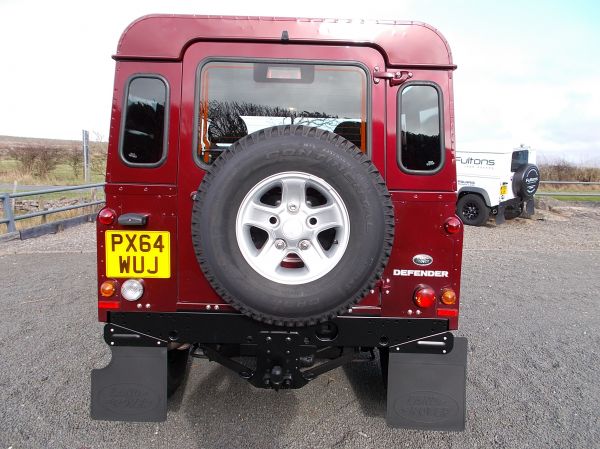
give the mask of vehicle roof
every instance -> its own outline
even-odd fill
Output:
[[[364,45],[377,48],[390,66],[417,68],[421,66],[445,69],[454,69],[450,48],[444,37],[434,28],[424,23],[387,20],[370,21],[360,20],[301,18],[223,16],[178,15],[148,15],[135,20],[122,34],[115,57],[116,60],[139,59],[181,60],[186,48],[194,42],[215,40],[226,41],[282,42],[282,35],[285,30],[289,38],[288,44],[303,43],[353,45]]]

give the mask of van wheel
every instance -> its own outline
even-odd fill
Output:
[[[459,199],[457,203],[457,215],[460,217],[464,224],[474,226],[480,226],[486,223],[489,217],[490,210],[481,196],[474,194],[466,194]]]
[[[393,206],[383,178],[367,156],[349,141],[339,135],[316,128],[296,125],[267,128],[246,136],[230,146],[212,165],[201,183],[192,212],[192,233],[194,247],[200,267],[219,296],[242,312],[257,320],[280,325],[299,326],[322,322],[345,312],[366,295],[380,277],[391,252],[394,229]]]
[[[521,204],[517,206],[510,206],[506,207],[504,214],[506,220],[511,220],[519,217],[522,216],[523,212],[523,204]]]

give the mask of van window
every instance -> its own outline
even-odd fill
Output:
[[[261,129],[278,125],[300,124],[315,127],[334,132],[346,138],[363,151],[367,151],[367,79],[365,71],[355,66],[305,64],[299,63],[240,62],[210,62],[203,65],[199,71],[195,149],[197,160],[208,165],[225,149],[242,137]]]
[[[125,162],[132,165],[154,166],[160,164],[166,155],[165,109],[167,100],[167,86],[165,81],[161,78],[149,76],[137,76],[129,80],[127,88],[127,102],[125,108],[122,128],[121,155]]]
[[[511,172],[516,172],[520,168],[528,163],[529,154],[529,150],[519,150],[513,152],[512,155],[511,168]]]
[[[443,152],[441,134],[440,105],[440,95],[437,89],[431,85],[419,85],[411,84],[401,90],[398,97],[398,147],[400,167],[408,171],[416,171],[431,172],[439,168],[442,161]]]

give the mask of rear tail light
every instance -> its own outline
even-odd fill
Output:
[[[432,287],[426,286],[420,286],[415,290],[414,297],[414,301],[417,306],[423,308],[428,308],[432,306],[435,302],[436,297],[435,296],[435,292]]]
[[[100,288],[100,292],[101,296],[105,297],[109,297],[113,296],[116,290],[116,283],[113,281],[106,281],[101,284]]]
[[[440,299],[442,303],[448,305],[452,305],[456,303],[456,294],[454,290],[450,288],[444,288],[442,291],[441,297]]]
[[[129,279],[122,284],[121,291],[121,296],[125,299],[129,301],[137,301],[143,295],[144,289],[142,282],[139,280],[133,279]]]
[[[106,207],[102,209],[101,209],[99,213],[98,212],[97,220],[102,224],[106,225],[110,225],[115,221],[116,215],[115,211],[110,208]]]
[[[458,233],[461,229],[462,224],[459,218],[455,217],[450,217],[445,221],[444,225],[446,232],[450,234],[454,234]]]

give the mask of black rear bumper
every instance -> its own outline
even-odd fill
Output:
[[[240,344],[261,345],[263,341],[272,341],[275,335],[285,335],[284,341],[293,342],[297,345],[306,345],[318,348],[325,347],[393,347],[448,331],[449,324],[447,319],[437,319],[421,318],[417,319],[356,316],[348,316],[338,317],[325,323],[302,327],[285,327],[266,324],[237,313],[177,312],[162,313],[158,312],[109,312],[107,324],[104,330],[105,341],[111,346],[165,346],[170,342],[200,344]]]
[[[352,360],[360,350],[379,348],[385,351],[436,354],[445,354],[451,352],[453,345],[453,335],[448,331],[449,325],[447,319],[413,319],[351,316],[338,317],[327,322],[311,326],[292,328],[265,324],[237,313],[216,313],[196,312],[152,313],[110,313],[104,331],[105,341],[112,346],[166,347],[171,343],[190,343],[209,359],[228,367],[259,388],[300,388],[319,375]],[[256,359],[256,365],[249,366],[240,362],[235,356],[250,355]],[[320,365],[315,362],[323,357],[329,359]]]

